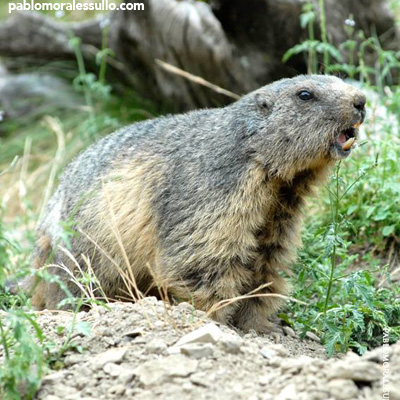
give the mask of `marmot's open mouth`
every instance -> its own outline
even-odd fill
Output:
[[[337,144],[338,149],[345,154],[349,154],[353,145],[354,144],[357,137],[358,129],[361,124],[361,120],[351,127],[341,131],[338,137]]]

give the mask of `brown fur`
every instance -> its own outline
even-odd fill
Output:
[[[297,249],[301,244],[300,229],[305,198],[311,194],[315,185],[321,184],[335,160],[343,158],[338,141],[340,133],[363,120],[365,99],[362,93],[336,78],[313,76],[278,82],[250,94],[226,109],[198,111],[187,115],[150,121],[110,136],[88,150],[71,165],[50,204],[43,224],[45,233],[53,238],[51,244],[39,244],[40,254],[56,246],[60,234],[56,224],[67,219],[79,204],[78,210],[74,216],[75,227],[79,235],[72,239],[71,246],[75,261],[56,251],[53,263],[66,265],[70,271],[76,271],[76,263],[84,267],[84,257],[88,259],[106,295],[111,298],[125,297],[129,286],[133,286],[132,296],[136,298],[158,287],[166,287],[169,295],[179,300],[187,300],[204,311],[213,310],[213,317],[220,322],[230,322],[245,330],[269,331],[270,327],[267,317],[279,309],[290,289],[283,276],[295,258]],[[45,285],[33,299],[37,307],[55,308],[64,295],[56,285]],[[224,307],[214,307],[229,299],[241,297],[260,288],[261,296],[233,302]],[[298,95],[305,89],[313,92],[314,100],[302,101]],[[39,257],[35,265],[40,268],[47,258]],[[79,291],[68,285],[73,294],[79,295]]]

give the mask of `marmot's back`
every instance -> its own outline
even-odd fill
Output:
[[[144,293],[164,285],[173,297],[193,301],[197,307],[207,310],[218,301],[243,295],[270,281],[264,292],[284,294],[288,290],[279,272],[288,266],[295,256],[294,250],[299,244],[299,228],[304,198],[324,176],[334,161],[347,156],[365,114],[363,93],[336,78],[324,76],[302,76],[276,82],[249,94],[230,106],[220,109],[198,111],[136,124],[103,139],[78,156],[67,168],[40,226],[40,236],[34,264],[38,268],[49,262],[66,265],[71,271],[78,262],[84,270],[90,263],[106,295],[112,298],[123,296],[126,291],[126,279],[133,276],[140,291]],[[277,297],[261,297],[229,305],[215,313],[215,319],[233,322],[244,329],[265,330],[268,325],[266,316],[278,308],[280,301]],[[65,295],[58,285],[41,282],[32,299],[37,307],[54,308]],[[68,237],[73,261],[61,248],[64,237]],[[67,275],[56,268],[52,270],[67,282]],[[73,294],[79,296],[79,290],[72,284],[67,283]],[[76,231],[75,235],[66,235],[64,229]]]

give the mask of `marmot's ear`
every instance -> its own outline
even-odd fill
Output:
[[[260,92],[255,95],[255,100],[257,108],[261,113],[265,114],[269,113],[271,106],[272,106],[271,101],[268,94],[264,92]]]

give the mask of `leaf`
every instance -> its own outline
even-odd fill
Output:
[[[90,324],[86,321],[80,321],[74,326],[74,330],[75,332],[83,334],[85,336],[89,336],[91,331]]]
[[[288,61],[293,55],[312,50],[315,50],[320,42],[316,40],[307,40],[300,44],[295,46],[290,49],[283,55],[282,62],[284,63]]]
[[[383,236],[388,236],[394,233],[395,227],[394,223],[393,225],[390,225],[383,227],[382,232]]]
[[[339,331],[332,333],[330,332],[326,335],[325,340],[325,347],[327,351],[329,356],[331,356],[334,354],[336,346],[340,344],[344,344],[345,339],[341,331]]]

